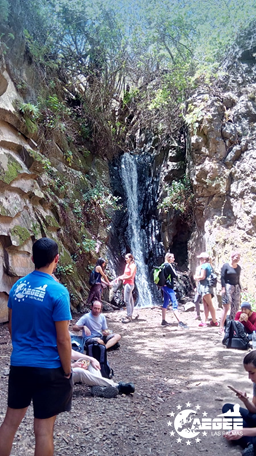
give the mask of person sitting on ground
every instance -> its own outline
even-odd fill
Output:
[[[196,257],[200,260],[200,273],[194,276],[194,280],[199,281],[199,291],[202,296],[204,308],[204,313],[205,319],[204,323],[203,321],[198,325],[201,327],[207,326],[208,318],[210,312],[212,319],[209,325],[214,327],[219,325],[216,319],[216,314],[215,309],[212,302],[213,291],[213,287],[210,286],[206,278],[209,277],[212,271],[212,267],[210,263],[210,258],[207,252],[203,252]]]
[[[101,300],[101,299],[102,292],[104,284],[106,286],[111,286],[107,276],[106,277],[105,270],[106,262],[103,258],[99,258],[96,263],[95,269],[96,277],[96,282],[91,287],[88,298],[87,299],[86,304],[89,304],[95,300]]]
[[[73,327],[73,331],[78,331],[82,330],[82,334],[85,340],[85,344],[96,342],[103,345],[108,349],[114,346],[121,339],[121,335],[117,334],[110,334],[105,317],[102,313],[102,303],[98,300],[93,302],[90,312],[82,316]]]
[[[241,322],[244,326],[245,330],[248,334],[252,334],[254,330],[255,332],[256,330],[256,312],[253,312],[252,309],[251,304],[247,302],[243,302],[241,305],[241,311],[238,311],[235,316],[235,320]]]
[[[248,446],[242,453],[243,456],[254,456],[256,453],[256,384],[256,350],[253,350],[244,357],[243,363],[245,371],[248,372],[249,379],[253,382],[253,397],[251,401],[245,392],[239,391],[237,392],[236,396],[242,401],[246,408],[239,408],[239,412],[243,419],[243,428],[238,430],[239,432],[230,431],[223,435],[228,441],[235,440],[243,447]],[[222,413],[225,413],[229,411],[234,411],[234,405],[229,403],[224,405],[222,409]]]
[[[178,277],[176,272],[172,264],[174,261],[174,254],[168,252],[165,256],[164,271],[164,275],[166,280],[165,284],[162,288],[164,299],[162,310],[162,321],[161,325],[166,326],[171,324],[166,321],[166,310],[168,306],[170,301],[172,302],[172,307],[174,315],[178,322],[178,326],[182,328],[187,328],[187,325],[185,324],[179,319],[178,304],[175,293],[173,289],[174,286],[173,279]]]
[[[100,371],[100,363],[94,358],[80,353],[76,351],[72,350],[71,356],[71,360],[76,362],[72,363],[72,376],[74,384],[77,383],[81,383],[86,385],[91,388],[91,392],[93,396],[110,398],[115,397],[119,394],[124,394],[128,395],[134,392],[135,388],[133,383],[115,382],[111,379],[103,378]]]

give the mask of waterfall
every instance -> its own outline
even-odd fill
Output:
[[[148,270],[144,260],[143,247],[145,244],[145,233],[141,228],[141,224],[139,206],[138,179],[136,160],[133,156],[128,153],[125,153],[122,158],[121,169],[122,180],[125,190],[127,198],[128,224],[131,252],[134,256],[137,268],[136,279],[136,284],[139,295],[137,305],[139,307],[145,307],[152,306],[152,297],[150,289],[150,284]]]

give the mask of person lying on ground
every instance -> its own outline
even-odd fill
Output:
[[[238,390],[236,395],[243,403],[246,408],[239,407],[239,412],[243,419],[243,428],[238,431],[228,431],[224,436],[228,441],[235,440],[242,446],[247,447],[242,453],[243,456],[254,456],[256,453],[256,350],[253,350],[244,357],[243,363],[245,371],[248,372],[248,377],[253,383],[253,396],[252,400],[249,399],[246,393]],[[229,411],[234,411],[234,405],[229,403],[224,405],[222,409],[222,413],[225,413]]]
[[[91,388],[91,392],[93,396],[110,398],[115,397],[119,394],[129,394],[134,392],[135,388],[133,383],[115,382],[111,379],[103,378],[100,371],[100,363],[94,358],[80,353],[72,350],[71,357],[72,361],[76,361],[72,365],[72,375],[74,384],[77,383],[81,383],[86,385]]]
[[[82,316],[73,327],[73,331],[78,331],[82,330],[82,333],[85,340],[86,344],[94,342],[105,345],[106,349],[108,349],[114,346],[121,339],[121,335],[117,334],[110,334],[105,317],[102,313],[102,303],[99,301],[94,301],[91,308],[90,312]]]
[[[248,334],[252,334],[254,330],[255,332],[256,330],[256,312],[253,312],[252,309],[251,304],[247,302],[243,302],[241,305],[241,311],[238,311],[235,316],[235,320],[241,322],[244,326],[245,330]]]

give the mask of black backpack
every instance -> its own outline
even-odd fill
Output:
[[[90,274],[89,281],[89,285],[91,286],[95,284],[96,282],[97,277],[97,273],[95,269],[93,269],[93,270]]]
[[[212,270],[210,275],[207,277],[208,285],[211,287],[216,287],[217,283],[217,277],[216,273]]]
[[[110,367],[107,361],[107,352],[105,346],[96,342],[93,342],[86,345],[86,354],[89,356],[96,358],[100,363],[101,369],[101,373],[102,377],[108,378],[112,378],[114,375],[114,371]]]
[[[228,320],[225,328],[225,332],[224,337],[222,343],[224,345],[228,348],[231,348],[243,350],[248,350],[249,347],[250,349],[250,344],[249,339],[245,332],[243,324],[240,321]]]

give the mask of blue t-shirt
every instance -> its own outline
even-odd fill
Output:
[[[208,285],[207,277],[209,277],[212,271],[212,265],[211,267],[210,263],[204,263],[201,265],[201,269],[207,270],[206,271],[206,276],[204,280],[200,280],[200,284],[204,285]]]
[[[35,271],[17,281],[10,291],[8,306],[12,311],[12,341],[13,349],[11,357],[11,365],[16,366],[41,367],[48,368],[59,368],[61,364],[57,348],[57,343],[55,322],[60,321],[68,321],[72,319],[70,308],[70,303],[69,294],[67,290],[64,286],[57,282],[48,274],[39,271]]]
[[[94,337],[102,337],[102,330],[106,330],[107,328],[107,324],[105,316],[101,313],[98,317],[93,316],[91,312],[89,312],[81,317],[76,324],[76,325],[81,326],[86,326],[90,329],[91,333],[91,335],[90,336],[86,336],[83,329],[83,336],[86,340],[87,339]]]

